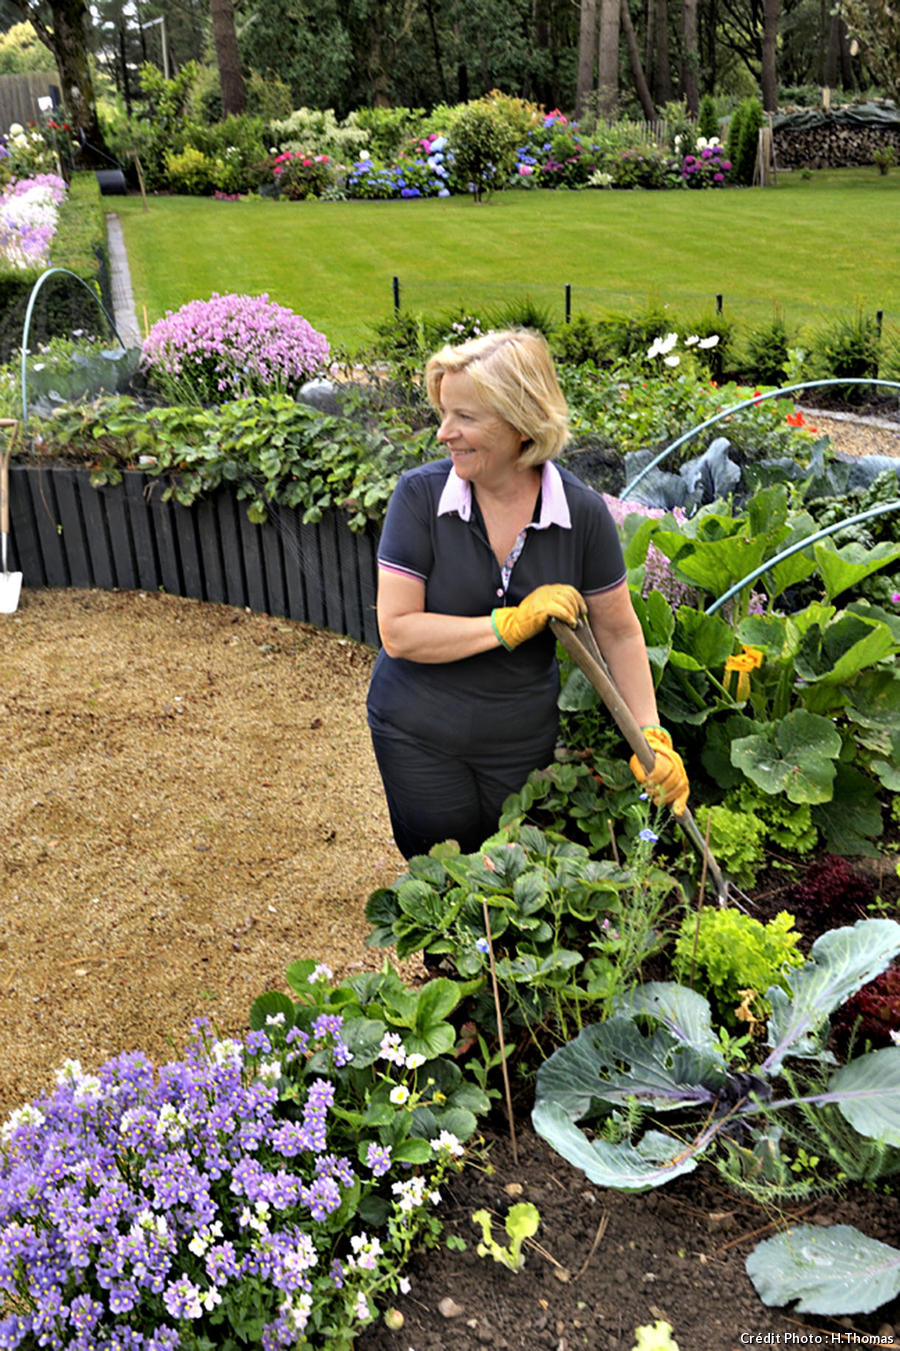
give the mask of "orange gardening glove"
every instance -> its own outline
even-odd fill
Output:
[[[508,650],[512,650],[544,629],[551,618],[557,618],[574,628],[582,614],[586,613],[586,604],[577,589],[568,584],[548,584],[537,588],[524,598],[520,605],[493,609],[491,616],[493,628],[502,645]]]
[[[630,768],[638,782],[646,786],[649,796],[659,805],[671,805],[677,817],[686,810],[690,786],[682,759],[674,750],[670,734],[659,726],[646,726],[641,729],[648,743],[655,754],[655,763],[649,774],[645,771],[636,754],[631,757]]]

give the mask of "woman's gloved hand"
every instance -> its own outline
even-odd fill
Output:
[[[518,606],[497,608],[492,611],[491,619],[494,630],[501,643],[506,649],[511,650],[543,630],[551,618],[559,619],[574,628],[587,609],[584,599],[575,587],[567,584],[549,584],[538,587],[523,599]]]
[[[646,726],[641,729],[648,743],[655,754],[655,762],[651,771],[647,774],[636,755],[631,756],[630,768],[638,782],[646,786],[649,796],[659,805],[672,805],[676,816],[682,815],[687,805],[690,786],[682,759],[674,750],[670,734],[659,726]]]

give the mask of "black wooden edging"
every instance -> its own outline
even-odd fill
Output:
[[[226,487],[189,508],[162,498],[163,482],[140,471],[125,471],[121,485],[92,488],[87,468],[14,464],[10,470],[10,569],[22,571],[24,586],[154,590],[216,603],[224,603],[314,624],[377,646],[375,526],[363,533],[353,532],[341,512],[327,512],[318,524],[303,523],[300,511],[274,505],[267,522],[255,526],[247,517],[246,506]]]

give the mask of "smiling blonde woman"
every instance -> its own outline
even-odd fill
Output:
[[[531,771],[551,762],[558,733],[556,645],[547,623],[553,617],[573,625],[586,614],[618,687],[658,755],[647,784],[666,785],[662,801],[686,800],[688,787],[683,765],[660,727],[642,630],[632,608],[617,531],[601,496],[553,461],[568,440],[568,414],[547,344],[539,334],[505,329],[435,353],[425,368],[428,394],[441,419],[437,435],[447,457],[403,473],[391,498],[378,551],[378,618],[382,647],[374,666],[367,704],[369,724],[398,848],[407,859],[450,837],[471,853],[496,829],[503,800],[522,786]]]

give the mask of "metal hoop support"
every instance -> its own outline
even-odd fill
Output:
[[[82,285],[99,307],[109,323],[115,337],[124,350],[128,350],[117,329],[113,318],[109,313],[98,295],[82,277],[68,269],[59,267],[53,267],[46,270],[35,283],[29,296],[24,320],[21,353],[21,379],[22,421],[23,431],[27,426],[27,356],[32,315],[37,296],[44,283],[55,274],[62,274],[72,277]]]
[[[889,503],[880,505],[829,526],[795,543],[758,567],[732,587],[705,610],[705,615],[711,615],[747,586],[779,563],[825,538],[855,524],[863,522],[877,516],[900,510],[900,498]]]
[[[754,396],[724,409],[682,435],[657,454],[622,491],[620,500],[627,501],[627,496],[643,479],[653,469],[675,450],[707,428],[747,408],[771,399],[775,399],[800,390],[838,385],[883,386],[900,390],[900,382],[873,378],[857,378],[847,377],[842,379],[832,379],[804,382]]]

